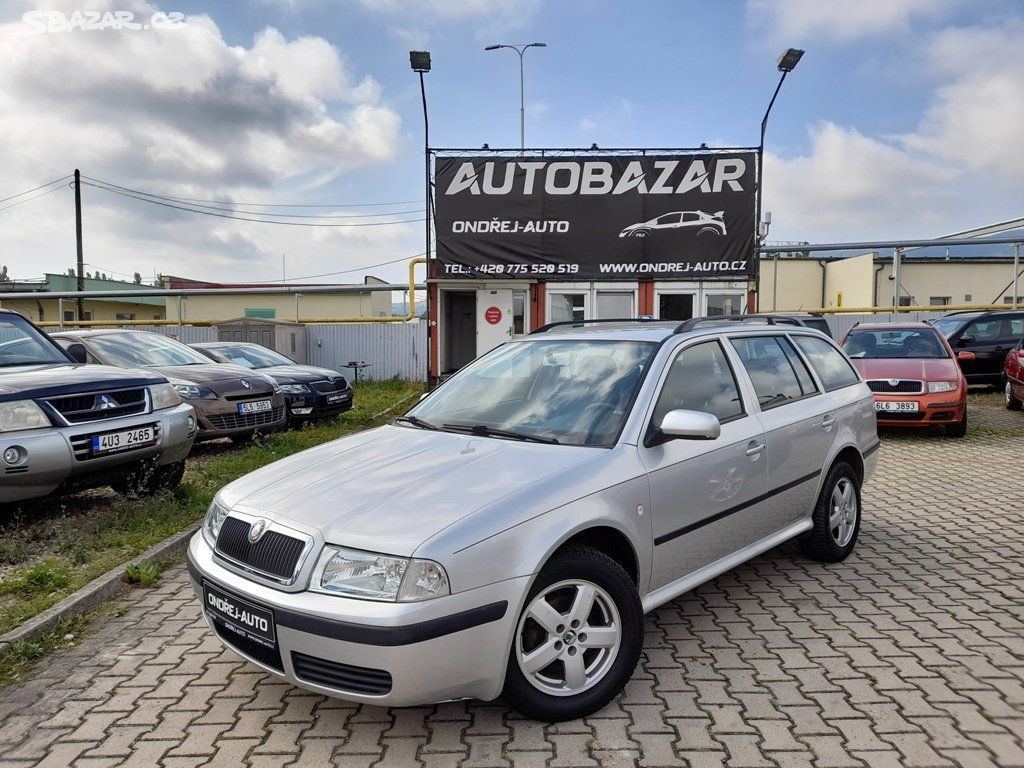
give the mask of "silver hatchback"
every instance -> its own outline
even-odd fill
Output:
[[[220,490],[189,550],[189,571],[211,627],[225,644],[264,669],[308,690],[371,704],[413,705],[467,697],[492,699],[501,694],[522,713],[547,722],[583,716],[604,706],[629,681],[643,647],[643,614],[786,540],[796,538],[804,555],[826,563],[843,560],[855,546],[861,522],[860,488],[876,462],[877,437],[872,393],[832,340],[808,328],[724,323],[697,327],[636,323],[557,326],[498,347],[458,373],[392,424],[325,444],[259,469]]]

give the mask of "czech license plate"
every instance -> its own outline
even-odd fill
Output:
[[[271,411],[272,405],[270,400],[259,400],[261,401],[242,402],[237,404],[238,413],[243,414],[257,413]]]
[[[346,394],[333,394],[327,396],[327,402],[332,404],[338,402],[347,401],[349,396]]]
[[[916,412],[920,409],[917,401],[875,401],[875,410],[878,412]]]
[[[274,647],[276,641],[274,617],[271,610],[255,604],[204,582],[204,608],[207,614],[227,627],[230,631],[269,647]]]
[[[155,432],[152,426],[146,426],[123,431],[92,436],[92,453],[96,455],[123,451],[155,443]]]

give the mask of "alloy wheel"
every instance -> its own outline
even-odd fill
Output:
[[[578,694],[591,688],[603,679],[615,661],[622,641],[622,626],[618,610],[608,593],[598,585],[587,581],[568,580],[551,585],[533,598],[520,620],[516,636],[516,658],[524,677],[538,690],[554,696],[569,696]]]
[[[829,519],[829,529],[836,545],[842,548],[848,545],[854,535],[858,514],[857,497],[853,482],[847,477],[840,477],[833,489],[831,497],[831,511]]]

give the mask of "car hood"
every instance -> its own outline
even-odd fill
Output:
[[[227,507],[273,519],[285,518],[319,530],[328,543],[401,556],[411,556],[420,544],[455,522],[496,501],[556,473],[560,473],[607,454],[605,449],[540,444],[429,431],[390,425],[318,446],[259,469],[224,487],[219,496]]]
[[[230,381],[236,381],[241,378],[245,378],[253,382],[259,381],[262,386],[266,382],[260,373],[232,364],[212,363],[204,364],[173,366],[152,366],[151,370],[157,371],[168,378],[184,380],[204,385],[219,382]]]
[[[164,382],[164,377],[155,371],[128,369],[99,365],[89,365],[73,363],[53,363],[0,368],[0,400],[43,397],[80,393],[126,387],[134,387]]]
[[[958,380],[961,374],[958,363],[951,358],[935,359],[914,358],[868,359],[853,358],[853,364],[865,379],[886,379],[893,378],[922,380],[926,381],[937,380]]]
[[[342,374],[336,371],[312,366],[300,365],[280,365],[256,369],[261,373],[271,377],[280,383],[304,383],[342,378]]]

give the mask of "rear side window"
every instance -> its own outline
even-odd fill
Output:
[[[735,338],[730,340],[740,357],[753,383],[762,410],[766,410],[800,398],[806,394],[791,360],[782,346],[786,339],[771,336],[758,336]]]
[[[860,379],[856,371],[846,358],[834,347],[822,339],[809,336],[795,336],[794,340],[796,344],[806,356],[817,373],[827,392],[857,383]]]

